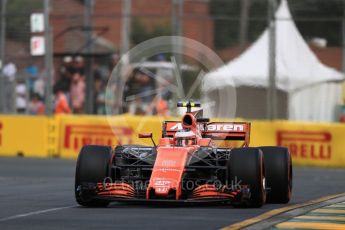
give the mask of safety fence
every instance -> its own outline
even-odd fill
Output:
[[[147,144],[151,145],[151,140],[138,139],[138,133],[143,132],[152,132],[156,142],[161,135],[162,125],[162,121],[166,119],[170,120],[174,118],[153,117],[147,116],[142,117],[138,116],[124,115],[111,117],[95,116],[75,116],[71,115],[50,117],[40,116],[31,117],[29,116],[6,116],[4,115],[0,117],[0,156],[50,157],[72,158],[76,158],[81,147],[87,144],[97,144],[114,146],[120,144]],[[302,165],[332,167],[345,167],[345,124],[315,123],[280,121],[252,121],[251,136],[251,146],[257,146],[276,145],[285,146],[289,148],[295,164]]]

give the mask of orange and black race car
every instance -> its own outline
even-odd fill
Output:
[[[84,206],[106,206],[113,201],[137,202],[142,201],[165,202],[214,202],[229,203],[236,206],[261,207],[265,202],[286,203],[291,199],[292,181],[292,165],[289,150],[283,147],[249,147],[250,131],[250,123],[244,122],[211,122],[206,118],[202,118],[202,110],[192,111],[191,107],[200,107],[200,103],[194,102],[179,102],[177,107],[186,107],[187,111],[180,121],[167,121],[163,122],[162,136],[157,145],[153,142],[152,133],[139,134],[139,138],[151,138],[154,146],[128,145],[120,145],[115,148],[108,146],[87,145],[82,148],[77,161],[75,180],[75,196],[78,203]],[[230,147],[220,147],[215,144],[220,141],[224,142],[243,141],[242,146],[238,148]]]

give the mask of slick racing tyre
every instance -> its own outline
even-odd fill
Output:
[[[268,189],[267,196],[267,201],[271,203],[288,203],[291,198],[292,192],[292,177],[293,173],[291,156],[287,148],[281,147],[259,147],[263,151],[264,157],[266,184]]]
[[[230,184],[233,182],[239,182],[241,186],[245,185],[249,186],[250,192],[250,196],[249,203],[239,205],[241,206],[260,207],[265,203],[266,197],[265,185],[264,164],[263,155],[261,150],[257,148],[236,148],[231,150],[229,159],[228,164],[228,183]]]
[[[87,145],[82,148],[78,157],[76,169],[75,180],[75,196],[77,203],[83,206],[92,207],[105,207],[110,203],[107,201],[101,200],[94,198],[95,194],[87,189],[83,188],[85,186],[95,186],[98,182],[102,182],[107,177],[111,159],[112,155],[112,151],[111,147],[105,146]]]

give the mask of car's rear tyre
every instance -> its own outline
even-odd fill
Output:
[[[287,203],[290,201],[292,193],[292,177],[293,173],[291,156],[287,148],[283,147],[259,147],[263,151],[264,157],[266,184],[268,189],[267,197],[267,201],[271,203]]]
[[[95,185],[99,182],[103,182],[103,180],[107,177],[111,159],[112,157],[112,151],[111,147],[106,146],[88,145],[82,148],[78,157],[76,169],[75,180],[75,196],[77,203],[83,206],[92,207],[105,207],[110,203],[107,201],[101,200],[94,198],[94,194],[90,193],[90,191],[83,190],[83,185]]]
[[[257,148],[235,148],[237,149],[232,149],[230,155],[228,163],[228,184],[235,184],[236,182],[240,182],[240,185],[248,185],[250,190],[251,195],[248,203],[244,204],[236,205],[238,206],[261,207],[265,203],[266,197],[265,185],[264,164],[263,155],[261,150]]]

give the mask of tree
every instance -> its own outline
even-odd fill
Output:
[[[326,1],[322,0],[306,0],[302,1],[298,0],[289,0],[289,4],[292,14],[295,19],[296,24],[299,30],[305,39],[317,37],[325,38],[328,42],[328,46],[341,46],[342,42],[342,35],[341,30],[342,20],[344,9],[344,0],[330,0]],[[312,18],[317,20],[304,20],[309,18],[310,19]]]
[[[134,18],[134,20],[132,20],[132,26],[131,31],[132,29],[131,36],[131,41],[133,45],[135,45],[152,38],[160,36],[167,36],[171,35],[171,27],[166,25],[161,25],[155,26],[152,30],[148,30],[144,24],[137,18]]]
[[[321,37],[327,39],[329,46],[341,46],[341,26],[344,8],[344,4],[343,0],[288,0],[289,6],[296,24],[299,30],[304,37],[306,39],[314,37]],[[210,12],[215,20],[214,35],[215,47],[221,49],[238,44],[239,23],[240,15],[240,0],[212,0],[210,3]],[[254,42],[267,26],[267,0],[250,0],[248,35],[249,42]],[[281,0],[277,0],[278,4]]]
[[[240,0],[211,0],[210,3],[210,11],[211,15],[215,18],[215,28],[214,32],[215,36],[215,48],[220,49],[225,48],[229,46],[237,45],[239,41],[238,40],[241,6]],[[266,27],[267,1],[259,0],[250,0],[249,17],[251,19],[248,24],[248,37],[249,41],[254,41],[257,37],[263,30]],[[251,20],[255,17],[256,18],[262,18],[258,20]]]
[[[37,0],[34,1],[30,0],[8,0],[6,10],[7,11],[6,16],[6,34],[7,38],[17,41],[25,42],[29,40],[30,36],[30,16],[32,12],[42,11],[43,5],[43,0]]]

